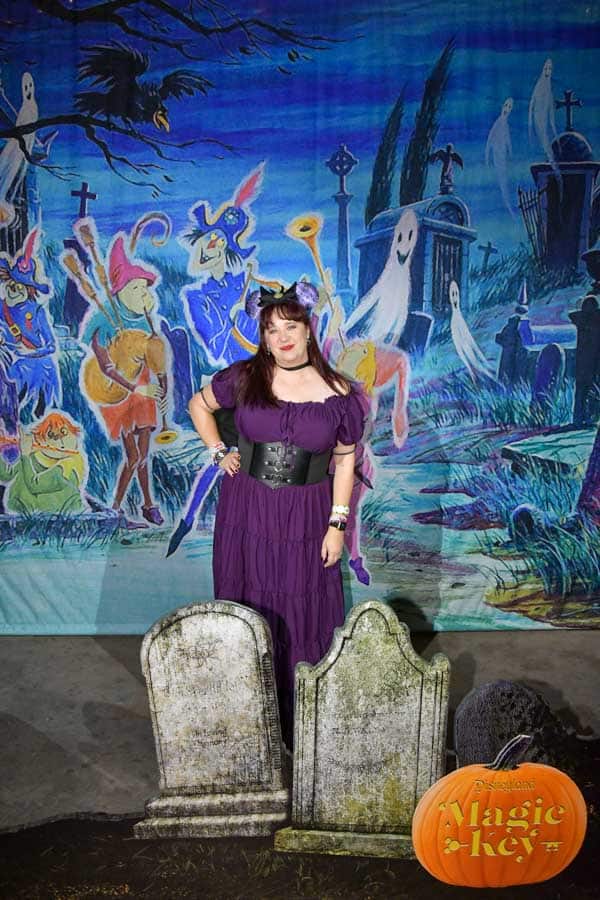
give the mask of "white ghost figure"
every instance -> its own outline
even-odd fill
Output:
[[[6,143],[0,154],[0,226],[7,226],[12,222],[15,216],[15,210],[12,202],[25,175],[28,162],[21,145],[17,139],[11,137]],[[27,125],[37,121],[38,117],[38,107],[35,98],[35,91],[33,77],[27,72],[22,75],[22,102],[16,118],[16,126]],[[35,138],[35,131],[22,135],[23,144],[28,154],[31,152]]]
[[[451,314],[450,327],[451,335],[457,354],[467,369],[474,383],[478,382],[478,376],[484,376],[495,381],[495,377],[483,353],[477,344],[470,331],[460,308],[460,291],[457,282],[452,280],[449,287],[449,300],[451,308]]]
[[[552,77],[553,65],[551,59],[546,59],[542,71],[536,83],[530,100],[528,121],[529,125],[529,135],[531,141],[534,131],[538,138],[549,162],[554,162],[551,144],[553,138],[557,136],[555,120],[555,107],[552,89]]]
[[[393,344],[397,343],[405,326],[408,315],[411,285],[410,276],[411,258],[416,244],[418,232],[418,223],[414,211],[409,209],[402,214],[394,230],[390,252],[383,270],[377,281],[361,299],[358,305],[351,313],[346,323],[346,334],[353,338],[367,336],[376,343]]]
[[[510,96],[504,102],[500,114],[492,126],[488,135],[485,151],[485,161],[488,166],[493,166],[504,203],[511,216],[515,219],[515,214],[510,201],[508,182],[508,161],[512,155],[512,145],[508,118],[513,108],[513,100]]]

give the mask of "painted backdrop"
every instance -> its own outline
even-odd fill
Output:
[[[344,567],[348,605],[373,596],[388,601],[413,628],[478,629],[597,627],[600,622],[600,313],[599,62],[598,3],[411,2],[322,4],[307,0],[234,4],[147,0],[28,0],[0,3],[0,629],[5,633],[143,632],[157,617],[184,603],[212,597],[211,530],[219,482],[186,414],[189,396],[217,370],[252,353],[258,334],[245,300],[254,279],[289,283],[302,277],[320,286],[314,324],[332,364],[363,383],[372,405]]]

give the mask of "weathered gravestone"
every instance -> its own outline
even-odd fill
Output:
[[[476,687],[466,695],[456,709],[454,725],[454,743],[459,767],[493,761],[502,747],[515,735],[524,733],[532,736],[532,741],[523,760],[554,766],[566,772],[580,784],[594,783],[600,754],[600,741],[578,736],[554,713],[541,695],[526,685],[505,680],[499,680]]]
[[[555,343],[549,343],[539,353],[536,364],[532,394],[531,410],[543,421],[550,421],[555,410],[555,405],[565,373],[565,353],[562,347]]]
[[[399,622],[391,609],[378,601],[368,601],[352,609],[343,628],[336,630],[328,655],[315,667],[302,663],[296,667],[295,741],[292,827],[278,831],[275,837],[276,850],[390,857],[412,857],[411,820],[418,801],[425,791],[444,774],[449,672],[449,661],[439,654],[428,664],[413,651],[407,626]]]
[[[282,769],[280,724],[273,677],[271,635],[265,620],[253,611],[235,603],[221,602],[187,605],[158,621],[143,639],[142,664],[148,688],[151,715],[160,772],[160,796],[146,804],[146,819],[135,825],[135,837],[199,837],[270,834],[289,819],[289,789],[285,787]]]

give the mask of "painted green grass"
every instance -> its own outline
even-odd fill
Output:
[[[97,544],[103,545],[111,541],[118,531],[117,518],[111,515],[83,514],[68,515],[59,513],[54,514],[26,513],[25,514],[2,516],[0,520],[0,551],[16,544],[42,546],[57,549],[63,548],[67,542],[78,544],[85,548]]]
[[[486,309],[499,305],[503,306],[514,305],[518,297],[523,281],[526,281],[529,298],[537,302],[549,293],[564,288],[585,283],[587,276],[573,267],[548,270],[540,266],[527,247],[521,244],[513,254],[501,256],[489,264],[485,272],[481,267],[472,267],[469,273],[471,289],[476,296],[475,303],[479,309]]]
[[[560,524],[550,524],[534,538],[520,539],[518,549],[511,540],[502,545],[494,544],[486,534],[481,537],[482,551],[495,558],[498,566],[495,575],[498,589],[508,591],[512,585],[525,582],[530,578],[541,581],[546,599],[555,601],[576,597],[589,599],[600,615],[600,529],[583,519],[574,525],[572,519],[568,528]]]
[[[552,406],[545,410],[531,401],[531,387],[523,381],[511,388],[494,382],[475,384],[466,372],[450,372],[423,388],[411,398],[409,407],[411,419],[426,419],[438,427],[447,427],[478,424],[488,427],[518,426],[533,430],[551,426],[565,425],[571,423],[574,398],[574,383],[569,379],[563,379]]]

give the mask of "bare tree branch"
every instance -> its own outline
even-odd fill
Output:
[[[276,25],[257,17],[243,18],[225,9],[217,1],[191,5],[190,9],[197,8],[210,15],[215,25],[202,24],[193,14],[187,14],[165,0],[110,0],[83,8],[74,8],[56,0],[32,0],[35,7],[48,15],[74,24],[97,23],[113,24],[127,34],[154,44],[161,44],[179,50],[182,54],[191,58],[185,44],[196,36],[209,40],[242,32],[256,50],[264,44],[281,42],[323,51],[330,45],[342,41],[321,35],[304,34],[289,27]],[[169,23],[183,25],[185,37],[168,39],[155,33],[149,34],[133,27],[121,13],[135,7],[145,14],[144,5],[159,11],[166,19],[165,26]],[[227,25],[219,21],[215,11],[220,8],[233,19]]]
[[[121,135],[150,148],[159,159],[169,162],[193,162],[193,160],[170,155],[164,148],[178,150],[185,150],[199,143],[215,145],[232,154],[237,152],[235,147],[216,138],[197,138],[179,142],[171,142],[145,135],[133,127],[122,127],[110,121],[75,113],[71,113],[41,118],[31,123],[10,127],[0,128],[0,139],[16,139],[28,162],[56,174],[60,169],[35,160],[27,150],[24,139],[25,135],[50,126],[72,126],[81,128],[90,142],[97,146],[111,170],[120,177],[132,184],[151,187],[160,193],[160,187],[153,182],[136,180],[128,177],[117,167],[117,163],[139,174],[148,174],[149,169],[158,169],[162,171],[162,167],[152,162],[134,162],[122,155],[116,153],[109,145],[106,139],[99,136],[98,131],[104,131]]]
[[[191,61],[205,61],[205,57],[190,52],[185,45],[185,41],[181,39],[171,39],[155,33],[148,33],[130,25],[124,17],[116,14],[113,10],[126,6],[137,5],[141,0],[118,0],[83,9],[75,9],[71,7],[66,7],[57,0],[32,0],[35,7],[50,16],[72,24],[95,22],[114,25],[129,36],[138,38],[153,45],[158,45],[177,50],[183,56]]]
[[[50,18],[73,25],[108,25],[151,46],[160,46],[173,49],[189,60],[225,65],[243,65],[244,57],[259,54],[270,60],[273,48],[287,45],[290,62],[310,57],[300,52],[295,47],[320,51],[343,41],[317,34],[305,34],[295,30],[293,23],[284,20],[280,26],[258,16],[245,17],[229,9],[223,0],[190,0],[186,5],[164,0],[103,0],[85,5],[77,5],[66,0],[30,0],[32,6]],[[110,134],[121,136],[148,147],[160,160],[196,163],[193,159],[182,159],[169,154],[170,150],[185,150],[194,144],[206,143],[227,153],[236,153],[239,149],[217,138],[201,138],[177,144],[144,134],[126,121],[124,126],[91,115],[69,113],[42,118],[31,124],[0,129],[0,139],[15,139],[29,162],[54,173],[61,169],[35,160],[27,153],[23,136],[50,126],[71,126],[81,129],[88,140],[98,148],[112,171],[127,181],[161,190],[153,181],[138,181],[129,174],[147,175],[150,170],[161,167],[153,162],[133,162],[110,146]],[[211,51],[205,56],[198,55],[199,40]],[[132,12],[139,14],[135,25],[130,22]],[[290,73],[282,67],[278,66],[283,75]],[[141,20],[142,28],[136,26]]]
[[[186,15],[164,0],[142,0],[147,4],[162,11],[168,16],[183,24],[188,30],[204,37],[210,38],[218,34],[222,35],[233,32],[239,29],[246,30],[251,33],[252,26],[271,34],[284,41],[288,41],[298,45],[315,49],[315,43],[326,44],[333,42],[333,39],[318,35],[303,35],[288,28],[274,25],[262,19],[257,18],[239,19],[235,17],[229,25],[205,26],[192,17]]]

